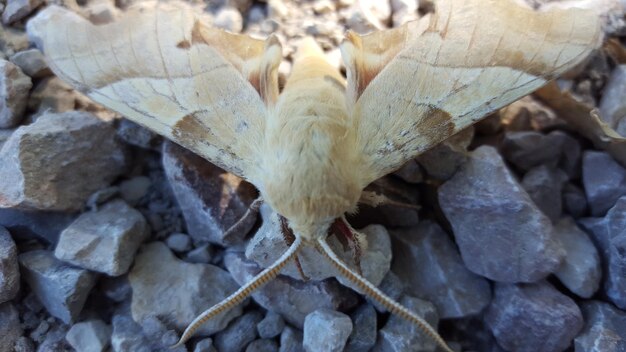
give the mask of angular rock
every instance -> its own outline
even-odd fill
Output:
[[[440,180],[449,180],[467,159],[467,149],[473,138],[474,134],[474,129],[469,127],[451,137],[415,158],[431,177]]]
[[[67,331],[67,327],[63,325],[58,325],[49,330],[45,336],[45,339],[39,345],[36,352],[49,352],[66,351],[70,351],[71,349],[65,338]]]
[[[66,339],[69,343],[76,351],[87,352],[104,352],[110,343],[111,335],[111,327],[109,326],[101,320],[91,320],[74,324],[67,333]]]
[[[50,314],[68,324],[76,320],[96,280],[96,275],[89,271],[71,266],[55,258],[51,251],[41,250],[37,250],[20,254],[18,258],[24,278],[32,290]]]
[[[501,151],[506,160],[507,160],[522,170],[528,170],[538,165],[545,164],[552,166],[556,165],[559,159],[562,148],[562,137],[552,134],[545,135],[541,133],[533,131],[522,131],[520,132],[507,132],[502,143]]]
[[[127,272],[134,258],[135,253],[149,232],[148,225],[142,214],[138,211],[130,207],[122,200],[113,200],[96,211],[83,213],[67,228],[61,233],[60,238],[55,250],[55,257],[83,268],[113,276],[118,276]]]
[[[234,231],[228,238],[224,238],[226,231],[240,219],[257,196],[257,191],[252,185],[212,164],[189,151],[170,142],[166,142],[163,148],[163,166],[173,191],[186,221],[188,232],[196,242],[209,242],[222,245],[233,244],[241,241],[250,230],[256,221],[255,217],[249,218],[238,231]]]
[[[435,341],[427,335],[414,324],[395,315],[391,315],[389,319],[383,328],[379,332],[378,341],[373,351],[415,352],[430,351],[434,352],[437,346]],[[439,319],[435,307],[429,302],[409,296],[404,296],[399,302],[404,306],[421,317],[429,324],[436,329]]]
[[[404,181],[410,183],[419,183],[423,181],[424,177],[423,173],[420,166],[416,160],[413,159],[404,164],[400,169],[397,170],[392,174],[400,178]]]
[[[24,336],[22,336],[18,338],[18,339],[15,343],[14,348],[14,352],[34,352],[36,351],[34,343],[28,338]]]
[[[466,269],[455,245],[445,232],[436,223],[429,221],[424,221],[415,228],[403,230],[397,230],[393,232],[394,255],[393,270],[402,281],[408,294],[425,299],[433,303],[437,308],[438,315],[442,318],[459,318],[480,313],[491,301],[491,288],[488,281]]]
[[[557,291],[553,286],[543,281],[538,283],[513,285],[496,283],[495,288],[495,297],[485,314],[485,320],[500,345],[507,350],[538,352],[561,351],[565,350],[583,327],[583,319],[580,310],[573,300]]]
[[[565,257],[561,265],[555,274],[564,285],[571,291],[581,297],[586,298],[590,298],[598,289],[602,275],[600,259],[597,249],[587,234],[581,230],[571,218],[562,218],[554,227],[556,236],[561,243],[566,252]]]
[[[328,309],[319,309],[307,315],[304,324],[304,329],[303,346],[307,352],[320,352],[327,351],[338,352],[343,351],[347,341],[353,329],[353,325],[350,317],[342,313]]]
[[[22,51],[16,53],[10,57],[10,61],[16,65],[27,75],[33,78],[41,78],[45,76],[51,75],[52,73],[46,62],[44,57],[40,50],[36,49],[30,49]]]
[[[554,223],[558,221],[562,213],[562,189],[564,184],[567,180],[567,175],[562,171],[556,168],[544,165],[540,165],[529,170],[524,176],[521,183],[522,186],[539,209]]]
[[[32,85],[31,78],[24,74],[20,68],[14,64],[6,60],[0,59],[0,129],[9,128],[17,126],[23,118],[24,112],[27,105],[28,95]]]
[[[210,338],[207,338],[200,340],[195,346],[193,351],[196,352],[217,352],[217,351],[213,345],[213,340]]]
[[[418,12],[419,0],[391,0],[390,3],[392,10],[392,21],[393,27],[397,27],[409,21],[415,20],[419,18]]]
[[[539,210],[508,169],[494,147],[482,146],[472,152],[468,161],[454,176],[439,188],[439,201],[443,212],[453,228],[454,235],[466,267],[473,272],[493,280],[503,282],[531,282],[539,280],[557,269],[564,255],[564,251],[555,240],[550,220]]]
[[[246,347],[245,352],[278,352],[279,350],[278,344],[274,340],[268,339],[259,339],[252,342]]]
[[[159,135],[136,123],[123,117],[119,122],[117,132],[118,136],[126,143],[132,145],[145,149],[156,150],[160,150],[162,138]]]
[[[0,208],[0,225],[7,228],[15,239],[39,239],[51,244],[57,243],[60,234],[69,224],[73,222],[76,216],[74,214],[55,212],[31,211],[25,211],[13,209],[6,209]]]
[[[179,334],[173,329],[169,329],[160,319],[155,316],[149,316],[141,321],[141,325],[144,335],[149,340],[153,350],[164,350],[177,343],[179,339]],[[187,352],[186,346],[181,346],[172,349],[172,352]]]
[[[281,275],[256,291],[252,295],[255,301],[264,308],[278,313],[288,322],[298,327],[303,326],[306,315],[319,308],[340,309],[347,309],[356,303],[357,298],[354,292],[341,285],[336,280],[312,281],[304,282]],[[250,281],[257,274],[262,270],[254,262],[246,260],[243,253],[231,252],[226,252],[224,258],[224,265],[231,274],[240,285]]]
[[[36,111],[35,116],[41,116],[47,114],[48,112],[59,113],[71,111],[75,109],[82,98],[77,91],[55,76],[47,77],[39,81],[31,92],[28,104],[28,110]]]
[[[600,115],[603,120],[621,136],[626,136],[626,103],[623,98],[626,96],[626,65],[622,64],[616,66],[611,73],[611,75],[604,89],[599,105]]]
[[[235,319],[229,324],[227,328],[217,333],[213,338],[214,344],[218,351],[223,352],[236,352],[243,351],[249,343],[255,340],[257,336],[256,326],[263,318],[262,312],[256,311],[251,311]]]
[[[119,187],[119,192],[121,197],[127,202],[131,205],[135,205],[147,194],[149,190],[152,185],[152,182],[149,177],[143,176],[137,176],[130,179],[120,182]]]
[[[135,258],[135,263],[128,276],[133,292],[131,304],[131,310],[134,321],[140,322],[150,316],[155,316],[167,324],[181,331],[199,314],[220,301],[239,287],[228,273],[218,267],[208,264],[192,264],[183,262],[175,257],[169,249],[161,242],[153,242],[143,246]],[[225,328],[230,321],[241,314],[242,308],[238,306],[213,318],[199,329],[199,336],[209,335]]]
[[[617,306],[622,309],[626,309],[626,277],[623,272],[626,272],[626,258],[623,253],[626,253],[626,225],[626,197],[621,197],[604,218],[588,218],[580,219],[579,223],[587,230],[599,251],[602,260],[603,270],[603,286],[605,295]]]
[[[237,9],[230,7],[224,7],[216,13],[214,18],[213,25],[218,28],[224,29],[230,32],[237,33],[241,32],[243,25],[243,18],[241,14]]]
[[[556,143],[561,145],[561,156],[558,163],[559,168],[565,172],[570,179],[576,179],[580,178],[582,157],[582,149],[581,144],[578,140],[567,133],[559,130],[557,130],[550,133],[549,135],[556,140],[561,139]]]
[[[280,345],[279,352],[304,352],[303,341],[303,332],[287,326],[284,330],[280,337]]]
[[[570,183],[564,185],[563,190],[562,197],[563,211],[575,218],[579,218],[585,214],[587,210],[587,200],[585,196],[584,191],[577,186]]]
[[[81,209],[89,196],[97,190],[106,186],[124,171],[126,163],[126,147],[116,140],[112,123],[103,121],[88,112],[73,111],[59,114],[45,114],[30,125],[18,128],[0,150],[0,178],[5,181],[0,184],[0,206],[31,209],[69,211]]]
[[[44,3],[44,0],[7,0],[7,5],[2,14],[2,22],[5,24],[10,24],[20,20],[27,16],[34,10],[42,4]]]
[[[267,267],[276,261],[288,248],[281,229],[280,221],[277,214],[268,205],[262,205],[261,210],[261,216],[263,220],[263,224],[249,243],[246,249],[246,257],[253,260],[263,267]],[[364,235],[367,241],[367,246],[362,253],[361,262],[361,267],[364,277],[375,285],[380,283],[390,268],[391,256],[391,245],[388,233],[385,228],[379,225],[371,225],[358,231]],[[352,287],[351,283],[347,282],[324,256],[313,247],[307,246],[299,252],[298,257],[304,274],[309,278],[317,281],[335,277],[346,286]],[[352,268],[356,270],[351,250],[346,252],[335,236],[330,236],[328,242],[341,259]],[[292,262],[287,264],[281,273],[296,279],[303,279],[295,264]]]
[[[350,315],[354,326],[344,350],[346,352],[351,352],[368,351],[376,344],[377,336],[377,316],[376,311],[371,304],[363,304]]]
[[[166,245],[171,249],[176,252],[185,252],[191,249],[192,244],[191,239],[187,234],[181,233],[172,233],[165,241]]]
[[[124,315],[113,315],[112,322],[113,331],[111,337],[111,347],[114,352],[125,352],[129,351],[138,352],[151,352],[152,350],[148,341],[145,336],[144,336],[140,325],[135,322],[132,318]]]
[[[626,195],[626,169],[619,164],[607,153],[587,150],[583,153],[583,183],[592,216],[601,216],[609,210],[621,196]]]
[[[626,351],[626,313],[614,307],[610,304],[599,301],[590,301],[582,304],[581,308],[585,321],[585,325],[582,331],[574,340],[574,347],[576,352],[617,352]]]
[[[11,302],[8,302],[0,304],[0,352],[14,352],[14,345],[22,334],[22,330],[20,323],[19,315],[18,311]]]
[[[270,339],[280,335],[285,327],[285,323],[282,316],[272,311],[268,311],[266,315],[257,325],[257,329],[259,336],[263,339]]]
[[[20,275],[18,261],[18,253],[17,248],[9,232],[4,228],[0,226],[0,304],[12,300],[17,294],[20,288]]]
[[[207,264],[212,262],[216,257],[216,251],[214,247],[209,244],[205,244],[189,251],[185,257],[185,261],[192,263],[202,263]]]

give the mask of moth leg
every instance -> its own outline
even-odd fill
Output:
[[[290,246],[292,245],[296,238],[296,237],[291,229],[288,224],[286,218],[281,215],[280,214],[279,219],[280,219],[281,231],[284,240],[287,245]],[[300,261],[298,256],[296,255],[294,259],[297,269],[300,274],[303,281],[309,281],[310,279],[304,272]]]
[[[422,318],[388,296],[361,275],[351,270],[332,250],[325,239],[320,239],[317,244],[317,248],[343,276],[360,288],[364,293],[384,306],[388,311],[401,317],[409,321],[419,327],[425,334],[431,338],[446,352],[454,352],[432,326]]]
[[[384,205],[391,205],[399,207],[414,209],[418,210],[421,208],[417,205],[403,202],[396,201],[391,199],[385,195],[370,191],[363,191],[359,200],[358,203],[367,205],[372,207],[376,207]]]
[[[347,223],[346,219],[342,216],[341,218],[337,218],[331,226],[331,228],[342,245],[345,251],[349,249],[352,253],[354,263],[359,274],[362,275],[361,259],[363,253],[363,249],[367,246],[367,242],[364,236],[355,230]]]
[[[224,233],[223,237],[227,243],[229,238],[240,231],[242,227],[246,224],[250,218],[257,215],[259,211],[260,207],[264,201],[261,196],[257,197],[250,205],[242,217],[234,224]]]

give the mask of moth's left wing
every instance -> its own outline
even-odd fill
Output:
[[[434,16],[398,28],[362,36],[350,33],[341,47],[348,73],[348,102],[358,147],[366,160],[363,183],[366,184],[400,167],[407,161],[497,109],[535,90],[580,62],[599,44],[601,34],[599,17],[588,11],[577,9],[538,11],[505,0],[438,0]]]
[[[51,5],[28,24],[35,27],[31,32],[40,34],[38,38],[32,38],[41,46],[53,71],[63,79],[99,103],[120,113],[126,117],[178,143],[230,172],[251,179],[255,171],[263,139],[267,107],[275,101],[278,94],[277,67],[281,59],[280,45],[274,38],[262,41],[212,28],[203,21],[202,15],[184,4],[162,3],[153,8],[129,10],[119,21],[103,25],[96,25],[67,10]]]

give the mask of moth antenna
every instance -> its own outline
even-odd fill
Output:
[[[436,342],[441,348],[447,352],[454,352],[446,343],[443,339],[425,320],[409,310],[388,296],[371,283],[365,278],[351,270],[332,250],[324,239],[318,239],[318,246],[320,251],[333,265],[345,277],[361,289],[365,294],[374,299],[385,307],[388,311],[401,317],[417,325],[422,331]]]
[[[221,313],[230,309],[239,304],[256,290],[277,276],[281,270],[287,263],[291,259],[297,254],[301,247],[302,241],[300,237],[296,235],[296,239],[284,254],[270,266],[265,269],[258,274],[250,281],[219,303],[202,313],[192,321],[186,329],[178,342],[169,348],[176,348],[184,344],[197,330],[202,325],[210,319]]]

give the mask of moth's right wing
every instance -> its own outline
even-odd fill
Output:
[[[104,25],[94,25],[76,14],[56,6],[50,6],[29,23],[41,37],[33,39],[44,52],[50,66],[57,75],[94,100],[136,122],[180,144],[228,171],[249,179],[253,177],[263,139],[267,106],[273,104],[278,94],[277,68],[282,56],[280,44],[273,38],[262,41],[212,28],[201,21],[201,15],[185,5],[161,5],[149,10],[131,10],[118,21]]]

